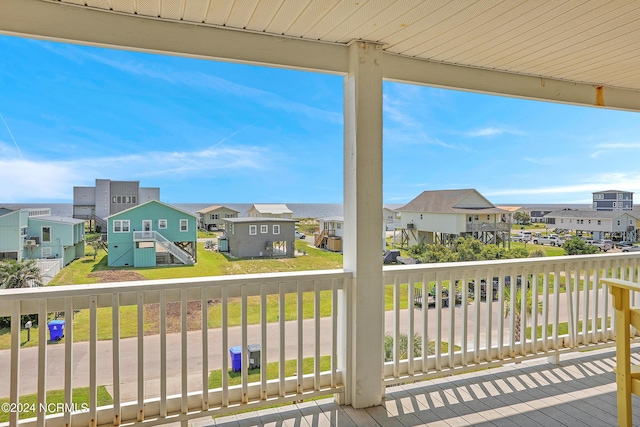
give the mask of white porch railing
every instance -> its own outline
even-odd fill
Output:
[[[269,274],[87,285],[4,290],[0,302],[0,316],[11,316],[11,350],[0,352],[0,384],[0,397],[5,396],[18,408],[19,396],[37,392],[38,407],[46,405],[45,392],[49,389],[63,389],[66,402],[72,402],[72,388],[89,386],[89,401],[86,406],[67,405],[62,413],[46,416],[40,411],[38,417],[19,423],[26,426],[43,425],[46,417],[46,426],[119,424],[153,419],[154,425],[240,410],[287,402],[344,392],[342,375],[337,366],[337,293],[350,285],[350,275],[339,270],[281,274]],[[41,320],[54,311],[65,311],[64,343],[47,345],[47,327],[43,322],[38,329],[38,348],[20,348],[20,314],[38,313]],[[221,305],[221,328],[209,328],[207,310],[202,310],[199,331],[187,331],[187,307],[194,300],[206,308],[212,300]],[[267,379],[267,369],[261,369],[259,382],[248,383],[247,344],[261,344],[261,367],[272,361],[278,361],[278,379]],[[242,348],[241,385],[230,385],[228,375],[222,375],[221,387],[209,389],[209,371],[219,369],[224,373],[234,366],[228,349],[238,345]],[[89,342],[74,342],[73,310],[89,310]],[[126,339],[120,337],[122,311],[131,309],[132,305],[137,315],[137,337]],[[145,306],[159,303],[159,334],[145,337]],[[180,333],[167,334],[168,303],[179,303]],[[114,403],[105,407],[97,407],[97,388],[101,385],[109,386]],[[331,315],[320,320],[320,295],[331,302]],[[98,341],[98,321],[108,326],[112,340]],[[248,309],[259,307],[260,322],[257,326],[248,324]],[[294,359],[296,366],[296,375],[285,377],[285,363]],[[304,374],[303,358],[313,357],[313,374]],[[239,302],[240,313],[229,313],[228,302],[233,299]],[[321,355],[330,355],[330,369],[320,369]],[[291,306],[295,309],[294,322],[285,322],[286,309]],[[267,299],[277,301],[277,313],[267,313]],[[303,320],[304,306],[311,306],[312,319]],[[17,425],[19,414],[11,411],[9,425]],[[277,322],[267,323],[267,314],[277,317]],[[128,401],[123,395],[127,393],[136,397]]]
[[[573,256],[443,264],[430,264],[384,267],[384,283],[393,287],[395,308],[392,316],[386,315],[385,330],[398,342],[400,335],[407,334],[407,355],[414,355],[415,337],[419,336],[418,342],[424,350],[431,343],[435,350],[429,354],[423,351],[419,357],[400,357],[399,345],[393,349],[393,360],[385,363],[383,384],[388,385],[425,379],[533,358],[548,357],[555,361],[562,352],[613,345],[615,321],[607,288],[599,279],[607,277],[620,278],[638,282],[638,255],[608,254],[604,255]],[[413,303],[416,287],[423,289],[424,283],[435,291],[436,302],[434,307],[415,308]],[[520,301],[514,298],[518,293],[518,276],[522,285],[531,287],[530,293],[523,292]],[[443,290],[449,288],[452,283],[455,291],[449,289],[449,306],[442,308]],[[492,298],[493,277],[497,278],[497,299]],[[480,283],[485,280],[487,297],[483,299]],[[640,303],[640,292],[631,297],[636,304]],[[454,293],[463,296],[454,304]]]
[[[345,393],[350,377],[342,368],[347,343],[338,342],[345,320],[338,317],[338,294],[350,306],[351,273],[333,270],[286,273],[52,287],[3,291],[0,301],[0,316],[12,316],[11,351],[0,351],[0,393],[16,405],[21,395],[35,393],[44,404],[46,389],[63,389],[66,402],[71,402],[74,387],[89,386],[89,407],[75,412],[67,406],[62,413],[27,420],[19,425],[43,425],[45,418],[48,426],[134,423],[152,419],[154,425],[278,404],[321,395]],[[398,344],[401,333],[409,335],[407,354],[414,354],[413,337],[420,333],[422,348],[429,348],[427,338],[433,341],[436,351],[416,357],[401,357],[398,345],[380,377],[383,385],[420,380],[532,358],[548,357],[554,360],[563,352],[612,345],[614,321],[607,289],[599,280],[609,276],[638,282],[638,255],[634,253],[442,264],[383,267],[383,274],[387,292],[393,292],[394,309],[385,312],[385,328]],[[38,348],[20,348],[20,314],[38,313],[41,319],[55,310],[66,312],[65,339],[59,344],[46,345],[48,332],[43,323],[38,331]],[[203,309],[198,330],[187,331],[188,303],[196,300],[204,308],[212,301],[221,306],[220,327],[210,328],[208,311]],[[242,349],[241,385],[229,385],[228,375],[222,375],[221,387],[209,388],[209,371],[218,370],[225,374],[233,365],[228,348],[239,345]],[[278,361],[277,379],[266,379],[266,369],[261,369],[259,381],[250,383],[247,370],[248,344],[261,344],[260,367]],[[517,311],[503,316],[517,290],[518,275],[524,288],[529,282],[531,306],[527,302],[527,293],[519,302],[522,314],[540,305],[540,314],[520,316],[520,339],[516,339]],[[89,310],[88,342],[74,342],[73,310]],[[435,307],[413,308],[413,295],[416,288],[435,288]],[[126,310],[135,312],[137,337],[121,338],[121,316]],[[156,318],[159,334],[144,337],[146,306],[160,304]],[[168,333],[169,303],[178,303],[179,333]],[[97,407],[97,386],[108,385],[114,404]],[[473,294],[454,305],[456,292],[466,296],[470,280],[474,280]],[[303,374],[303,359],[313,357],[313,374]],[[103,334],[104,324],[114,339],[98,341],[98,321]],[[449,293],[449,307],[442,307],[442,289],[454,284]],[[285,361],[295,361],[295,375],[285,376]],[[321,301],[330,301],[330,315],[321,318]],[[330,369],[320,370],[321,355],[330,357]],[[497,277],[497,300],[491,298],[492,277]],[[259,323],[249,324],[249,311],[259,312]],[[481,279],[487,279],[486,300],[481,299]],[[10,425],[17,425],[18,413],[11,412]],[[293,321],[286,321],[287,310],[294,310]],[[305,307],[314,314],[304,320]],[[631,298],[640,303],[640,293]],[[229,310],[239,305],[239,313]],[[510,278],[507,295],[506,277]]]
[[[134,241],[155,241],[171,254],[181,261],[184,265],[191,265],[195,263],[189,254],[164,237],[163,235],[156,231],[135,231],[133,237]]]

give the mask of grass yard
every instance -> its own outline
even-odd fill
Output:
[[[20,404],[19,419],[24,419],[36,417],[38,410],[37,394],[21,395],[19,400]],[[46,392],[47,414],[58,413],[64,411],[64,390],[51,390]],[[81,410],[88,407],[89,401],[89,387],[83,388],[73,388],[72,401],[74,409]],[[97,387],[97,402],[98,406],[111,405],[114,401],[104,386]],[[4,411],[0,411],[0,423],[9,421],[9,412]],[[9,403],[9,398],[0,398],[0,406],[4,405]]]

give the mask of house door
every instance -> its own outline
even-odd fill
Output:
[[[143,220],[142,222],[142,226],[143,230],[141,231],[152,231],[152,220]]]

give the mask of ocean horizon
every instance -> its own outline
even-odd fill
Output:
[[[343,204],[339,203],[285,203],[293,212],[293,218],[322,218],[338,216],[343,216]],[[24,208],[50,208],[52,216],[69,217],[73,217],[73,203],[0,203],[0,209],[2,207],[14,210]],[[248,217],[248,210],[252,207],[253,203],[173,203],[172,206],[194,214],[198,211],[212,205],[222,205],[239,211],[241,217]],[[547,210],[552,210],[568,208],[575,209],[587,209],[592,206],[589,204],[532,204],[504,203],[496,206],[519,206],[527,208],[537,208]],[[383,206],[396,209],[405,205],[403,202],[402,204],[386,204]]]

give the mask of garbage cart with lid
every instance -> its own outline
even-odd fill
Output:
[[[65,320],[51,320],[48,324],[50,335],[50,341],[60,341],[64,336]]]
[[[247,346],[249,362],[249,368],[251,369],[260,368],[261,350],[261,344],[249,344]]]
[[[234,347],[230,347],[229,351],[232,364],[232,370],[235,371],[240,371],[242,365],[241,361],[242,353],[242,347],[240,346],[232,346]]]

